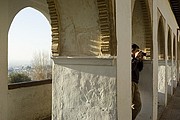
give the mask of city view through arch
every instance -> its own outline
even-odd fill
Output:
[[[8,71],[9,73],[13,72],[17,72],[28,71],[28,75],[30,67],[32,69],[35,64],[37,64],[37,60],[38,58],[40,62],[44,60],[44,65],[46,61],[46,64],[50,65],[51,44],[51,27],[49,22],[45,16],[42,13],[35,9],[30,7],[29,7],[22,9],[15,17],[11,24],[8,35]]]

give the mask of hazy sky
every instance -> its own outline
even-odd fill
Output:
[[[43,14],[36,10],[32,8],[28,7],[20,11],[15,17],[13,21],[9,30],[8,39],[8,58],[9,64],[29,63],[32,59],[33,55],[35,52],[44,51],[50,54],[51,48],[51,28],[49,22]]]

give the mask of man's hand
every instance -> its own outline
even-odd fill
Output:
[[[143,55],[141,50],[140,52],[136,52],[135,55],[136,59],[140,60],[141,62],[143,59]]]

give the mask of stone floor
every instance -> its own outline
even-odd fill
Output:
[[[179,84],[174,94],[168,104],[162,115],[159,120],[180,120],[180,86]]]

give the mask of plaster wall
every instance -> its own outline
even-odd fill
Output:
[[[75,56],[73,55],[80,56],[95,56],[100,55],[100,34],[99,21],[98,12],[97,1],[95,0],[59,0],[59,5],[60,5],[59,9],[60,17],[60,25],[61,29],[60,32],[61,40],[60,38],[61,54],[63,56]]]
[[[170,62],[167,66],[167,78],[168,86],[167,91],[169,95],[172,95],[173,94],[172,87],[173,89],[172,84],[173,86],[172,81],[172,64]]]
[[[35,86],[23,88],[8,90],[8,107],[7,105],[8,111],[8,119],[5,120],[30,120],[41,119],[46,118],[51,116],[52,100],[52,84],[47,84],[45,85]]]
[[[166,90],[165,91],[166,87],[165,85],[167,84],[165,84],[166,80],[166,66],[165,61],[159,61],[158,64],[159,65],[158,68],[158,105],[163,105],[164,107],[165,101],[165,95],[166,93],[165,94]]]
[[[7,71],[8,66],[7,51],[8,41],[7,43],[8,24],[7,22],[8,18],[8,2],[3,0],[2,2],[1,0],[0,7],[0,29],[1,27],[0,32],[0,89],[1,87],[0,94],[0,119],[3,120],[7,120],[7,84],[8,78],[7,79],[8,74],[7,76],[8,71]]]
[[[172,72],[172,73],[173,87],[176,88],[177,86],[177,62],[175,61],[173,61]]]
[[[74,58],[76,59],[70,58],[57,58],[59,59],[54,59],[55,63],[54,67],[53,86],[53,120],[64,120],[62,119],[69,120],[75,119],[82,120],[113,120],[117,119],[117,115],[116,110],[117,112],[116,93],[117,95],[116,86],[116,66],[112,59],[108,59],[92,58]]]

